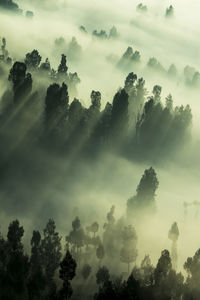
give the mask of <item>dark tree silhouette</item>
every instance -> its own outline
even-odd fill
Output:
[[[30,265],[29,276],[27,285],[28,289],[29,299],[32,300],[37,299],[41,299],[42,295],[44,294],[45,286],[45,278],[42,267],[42,263],[41,242],[41,236],[39,231],[33,231],[33,235],[31,241],[31,250]]]
[[[121,89],[123,90],[118,91],[116,95],[114,96],[112,108],[111,117],[111,139],[112,139],[114,143],[118,143],[122,141],[127,137],[128,123],[128,95],[125,90],[126,89]]]
[[[68,105],[69,101],[68,90],[66,85],[64,82],[61,87],[58,84],[54,83],[48,87],[45,100],[45,131],[48,133],[62,133],[65,128],[68,112]]]
[[[89,264],[85,264],[82,268],[81,273],[82,277],[86,280],[87,280],[91,273],[91,269],[92,269],[90,265]]]
[[[107,281],[111,278],[110,277],[109,270],[104,266],[100,268],[99,269],[96,274],[96,281],[98,285],[102,285]]]
[[[30,93],[32,89],[32,78],[30,73],[26,73],[26,65],[23,63],[19,62],[15,62],[13,66],[10,71],[9,78],[9,79],[13,84],[14,99],[14,103],[18,104],[19,103],[23,103],[23,102]]]
[[[101,262],[105,256],[105,252],[104,248],[102,244],[99,244],[99,245],[96,250],[96,255],[100,262],[101,265]]]
[[[25,63],[28,69],[32,70],[36,70],[39,66],[42,58],[37,50],[34,49],[31,53],[28,53],[26,54]]]
[[[178,226],[176,222],[174,222],[171,227],[168,234],[168,238],[172,241],[171,256],[172,260],[172,265],[175,270],[176,270],[177,266],[178,255],[177,252],[177,243],[179,236],[179,231]]]
[[[155,193],[157,189],[159,184],[155,170],[151,167],[151,168],[145,170],[144,174],[143,175],[137,188],[137,194],[133,197],[128,200],[127,205],[127,211],[128,215],[136,214],[139,212],[146,212],[148,213],[155,212]]]
[[[55,273],[59,266],[61,257],[61,237],[60,237],[58,232],[56,232],[56,227],[55,223],[53,219],[49,219],[45,228],[43,232],[43,237],[41,241],[42,266],[44,270],[45,277],[47,285],[47,295],[50,295],[55,292],[55,288],[54,277]]]
[[[64,258],[60,264],[59,276],[62,281],[63,281],[63,285],[60,291],[59,292],[59,298],[60,300],[65,299],[67,299],[66,300],[70,298],[73,292],[70,281],[75,277],[76,273],[76,262],[73,258],[68,249]]]

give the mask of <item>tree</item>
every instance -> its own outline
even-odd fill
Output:
[[[78,93],[77,88],[77,86],[81,81],[77,73],[76,72],[74,73],[69,73],[69,75],[67,79],[67,83],[69,87],[70,98],[71,97],[76,97]]]
[[[96,250],[96,255],[100,262],[101,262],[105,255],[105,251],[103,245],[100,243]]]
[[[61,257],[61,237],[60,237],[58,232],[56,232],[56,227],[55,223],[53,219],[49,219],[43,232],[43,237],[41,241],[41,242],[42,264],[49,289],[51,287],[55,273],[59,266]]]
[[[130,263],[135,262],[137,257],[137,251],[136,247],[137,241],[137,237],[135,229],[130,225],[126,227],[123,229],[122,234],[123,245],[120,254],[120,259],[123,263],[127,263],[128,269],[128,275],[129,273],[130,267]]]
[[[143,3],[139,3],[137,6],[137,11],[144,13],[148,12],[147,11],[147,6],[142,4]]]
[[[93,222],[95,223],[92,223],[91,228],[91,233],[92,231],[95,238],[95,234],[98,232],[99,228],[99,224],[97,222]]]
[[[165,107],[166,105],[166,107],[169,111],[170,112],[174,111],[173,110],[173,99],[171,94],[169,94],[166,98]]]
[[[66,57],[63,53],[61,56],[61,60],[59,65],[58,68],[58,77],[61,78],[62,81],[64,78],[67,78],[67,72],[68,70]]]
[[[114,142],[118,143],[122,143],[122,142],[126,137],[127,136],[128,124],[129,119],[128,118],[128,106],[129,104],[128,99],[128,95],[124,88],[123,89],[118,91],[114,97],[113,102],[111,116],[111,138]]]
[[[22,241],[21,242],[24,232],[24,230],[17,219],[9,224],[7,236],[7,248],[6,269],[6,273],[4,274],[3,283],[4,289],[0,291],[1,299],[24,299],[27,292],[26,285],[28,274],[29,268],[28,257],[24,253]]]
[[[148,213],[151,212],[155,212],[155,193],[157,189],[159,184],[155,170],[151,167],[148,169],[146,169],[141,179],[136,191],[137,191],[136,195],[128,200],[127,205],[127,213],[130,214],[145,211]]]
[[[153,94],[155,102],[155,103],[160,101],[161,99],[160,94],[161,96],[162,87],[158,85],[155,85],[153,88]]]
[[[133,52],[133,48],[129,46],[119,61],[117,65],[120,68],[125,70],[129,70],[131,65],[132,66],[134,65],[132,64],[138,63],[140,62],[140,58],[141,58],[139,51],[137,51]]]
[[[30,264],[29,277],[27,286],[28,286],[29,299],[40,299],[45,289],[45,277],[42,269],[41,242],[41,236],[39,231],[33,231],[33,233],[31,241],[31,251]]]
[[[156,267],[154,272],[155,288],[155,298],[163,300],[168,299],[181,299],[181,297],[183,293],[183,283],[184,279],[181,273],[177,274],[176,273],[172,268],[172,265],[170,255],[168,250],[163,250],[159,259]]]
[[[16,220],[10,223],[8,228],[7,239],[9,247],[12,251],[22,251],[23,249],[23,245],[21,241],[22,238],[24,234],[24,230],[22,226],[20,226],[20,224],[18,220]]]
[[[126,78],[125,83],[124,89],[129,95],[134,86],[134,82],[135,83],[137,79],[137,75],[132,72],[131,73],[130,72]]]
[[[81,272],[82,277],[86,280],[87,280],[91,273],[91,269],[92,269],[90,265],[89,264],[85,264],[82,269]]]
[[[110,137],[111,122],[112,104],[111,105],[108,101],[104,109],[101,113],[100,119],[99,122],[99,131],[101,142],[104,146],[108,146],[109,145]]]
[[[45,62],[41,63],[40,67],[40,71],[49,73],[50,75],[51,70],[51,66],[48,58],[46,58]]]
[[[195,253],[193,257],[188,257],[188,258],[184,265],[184,269],[185,269],[188,275],[187,280],[187,282],[190,292],[193,292],[195,295],[195,291],[199,293],[196,295],[200,296],[200,249],[198,249]]]
[[[172,260],[172,265],[175,270],[176,270],[177,266],[177,261],[178,257],[177,250],[177,243],[179,236],[179,231],[178,226],[176,222],[174,222],[171,227],[168,234],[168,238],[172,241],[171,256]]]
[[[72,245],[72,253],[75,258],[78,263],[80,259],[81,249],[84,245],[85,238],[85,234],[80,222],[80,219],[77,217],[73,220],[72,225],[72,231],[70,231],[69,236],[66,237],[66,241]]]
[[[149,255],[145,255],[144,259],[142,260],[140,268],[135,267],[132,272],[134,278],[140,282],[141,286],[148,288],[148,287],[152,287],[154,283],[154,268],[151,262]]]
[[[75,277],[76,273],[76,269],[77,265],[68,249],[64,258],[60,264],[59,277],[63,282],[63,285],[60,291],[59,292],[59,299],[66,299],[66,300],[70,298],[73,292],[70,281]]]
[[[170,5],[166,10],[165,16],[166,18],[170,18],[174,17],[174,9],[172,5]]]
[[[13,84],[14,100],[13,98],[15,104],[21,103],[25,100],[30,93],[32,89],[32,78],[30,73],[26,73],[26,65],[23,63],[19,62],[15,62],[13,66],[10,71],[9,78],[9,79]]]
[[[168,250],[163,250],[161,254],[161,256],[158,261],[157,265],[154,272],[155,281],[155,285],[157,286],[161,284],[165,281],[167,276],[171,270],[172,268],[171,260],[170,255]]]
[[[31,53],[28,53],[26,54],[25,63],[28,69],[32,70],[36,70],[39,66],[42,58],[37,50],[34,49]]]
[[[96,281],[98,285],[102,285],[110,279],[110,277],[109,270],[104,266],[100,268],[99,269],[96,274]]]
[[[68,89],[65,83],[63,83],[61,87],[58,84],[54,83],[48,87],[45,100],[45,129],[47,133],[55,133],[55,132],[59,133],[59,132],[63,133],[65,126],[68,113],[68,104],[69,102]]]
[[[168,75],[173,78],[177,76],[178,72],[176,66],[173,64],[171,64],[168,70]]]
[[[114,25],[110,30],[109,35],[109,39],[114,39],[118,38],[119,34],[117,31],[116,27]]]

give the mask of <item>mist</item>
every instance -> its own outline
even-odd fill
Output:
[[[18,0],[17,4],[22,11],[18,13],[12,10],[0,8],[0,40],[6,39],[6,50],[1,46],[2,57],[0,61],[0,121],[1,125],[0,134],[2,148],[0,152],[1,177],[0,190],[0,222],[2,235],[6,236],[10,222],[18,218],[25,229],[24,242],[26,252],[31,253],[30,241],[33,230],[42,231],[50,218],[55,219],[56,227],[62,237],[63,254],[65,250],[65,238],[71,230],[73,220],[78,217],[84,230],[95,221],[99,224],[99,236],[103,243],[106,230],[104,226],[107,214],[114,204],[115,230],[130,225],[135,228],[137,235],[137,257],[132,268],[139,267],[145,255],[149,255],[155,267],[163,249],[171,250],[171,242],[168,235],[171,226],[175,221],[178,225],[179,233],[177,244],[177,272],[182,272],[186,279],[186,268],[182,266],[199,248],[200,241],[197,234],[200,223],[200,217],[198,213],[199,193],[200,108],[199,103],[200,79],[199,1],[166,1],[151,0],[143,4],[147,6],[143,11],[136,7],[140,2],[127,0],[95,1],[66,0],[30,1]],[[129,200],[135,197],[142,201],[138,189],[144,172],[152,167],[155,171],[159,184],[152,197],[156,210],[151,213],[151,205],[144,208],[134,206],[129,216]],[[115,256],[112,261],[106,255],[103,263],[115,274],[127,273],[123,260]],[[25,84],[17,96],[14,66],[16,62],[24,63],[24,81],[27,85],[27,93]],[[74,126],[70,111],[75,97],[80,101],[82,110],[80,119]],[[56,105],[48,108],[52,96],[67,99],[67,105],[62,104],[57,111]],[[41,57],[37,66],[32,68],[29,59],[33,50],[37,50]],[[109,127],[104,127],[107,101],[112,105]],[[136,98],[140,77],[145,80],[140,99]],[[46,62],[50,63],[48,74],[42,71],[41,65]],[[173,15],[167,18],[166,9],[173,5]],[[172,95],[173,103],[171,108],[167,107],[168,94]],[[154,101],[156,110],[149,113],[146,103],[150,106]],[[52,90],[47,90],[55,83],[59,86],[60,92]],[[93,256],[89,261],[97,270],[98,265]],[[123,105],[114,109],[114,104],[122,99]],[[31,73],[30,92],[26,80]],[[127,124],[121,116],[121,110],[128,118]],[[76,290],[72,299],[77,299]],[[119,236],[115,233],[115,244]],[[91,291],[96,290],[92,282]],[[53,116],[53,109],[58,114]],[[78,278],[74,290],[79,283]]]

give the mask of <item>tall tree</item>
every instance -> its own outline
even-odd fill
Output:
[[[137,255],[137,251],[136,247],[137,243],[137,237],[135,229],[131,226],[130,225],[126,227],[123,229],[122,234],[123,245],[120,254],[120,259],[123,263],[127,263],[128,270],[128,274],[129,274],[130,268],[130,264],[136,261]]]
[[[56,232],[56,227],[55,223],[53,219],[49,219],[43,232],[43,237],[41,241],[42,265],[44,272],[47,285],[47,294],[50,295],[55,292],[55,288],[54,277],[55,273],[59,266],[61,257],[61,237],[60,237],[58,232]]]
[[[136,195],[128,200],[127,205],[127,210],[128,216],[130,213],[130,215],[135,213],[144,212],[148,213],[155,212],[155,193],[157,189],[159,184],[155,170],[151,167],[148,169],[146,169],[141,179],[136,191],[137,191]]]
[[[177,243],[179,236],[179,231],[178,226],[176,222],[174,222],[171,227],[168,234],[168,238],[172,241],[171,253],[172,265],[175,270],[177,269],[177,262],[178,258],[177,249]]]
[[[70,281],[75,277],[76,273],[76,269],[77,265],[68,249],[64,258],[60,264],[59,276],[60,278],[63,282],[62,287],[59,292],[59,300],[66,300],[71,298],[73,292]]]

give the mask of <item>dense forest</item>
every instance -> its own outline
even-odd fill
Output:
[[[198,236],[200,203],[199,198],[199,156],[200,146],[199,123],[199,92],[200,88],[198,11],[200,6],[197,0],[191,6],[185,0],[181,2],[151,0],[145,3],[127,0],[95,1],[47,0],[0,0],[0,300],[113,300],[200,300],[200,241]]]

